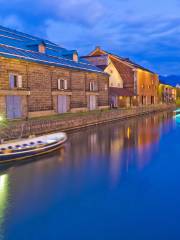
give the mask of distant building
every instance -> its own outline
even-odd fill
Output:
[[[119,56],[113,54],[101,49],[102,48],[98,47],[88,55],[83,57],[91,63],[100,68],[110,75],[109,86],[110,101],[113,106],[122,107],[126,107],[140,105],[148,105],[158,103],[158,86],[159,82],[158,75],[147,69],[135,63],[128,59],[119,57]]]
[[[42,39],[23,33],[0,26],[0,112],[6,115],[8,119],[16,119],[58,114],[68,112],[83,111],[108,108],[108,92],[109,76],[100,69],[84,60],[79,57],[77,51],[70,51],[55,44],[49,41]]]
[[[162,103],[174,103],[176,102],[177,94],[176,88],[169,85],[168,85],[161,83],[159,85],[158,93],[159,97],[159,101]]]

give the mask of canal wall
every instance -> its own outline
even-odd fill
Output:
[[[137,107],[126,109],[117,109],[91,112],[79,114],[73,114],[61,116],[61,115],[55,118],[30,119],[27,121],[18,121],[10,123],[8,127],[1,129],[0,134],[0,139],[14,139],[22,137],[27,137],[31,135],[36,135],[45,134],[53,132],[64,131],[68,131],[85,127],[94,125],[113,121],[118,120],[122,120],[127,118],[139,116],[156,112],[171,110],[176,108],[176,105],[171,105],[161,104],[159,105]]]

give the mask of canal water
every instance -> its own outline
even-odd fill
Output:
[[[180,144],[180,115],[170,112],[166,112],[113,123],[86,128],[69,134],[69,140],[59,151],[46,157],[7,168],[0,171],[0,240],[97,240],[137,240],[176,240],[180,239]]]

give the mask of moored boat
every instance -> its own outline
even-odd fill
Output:
[[[0,163],[2,163],[14,161],[21,160],[33,157],[38,156],[49,153],[56,150],[67,140],[67,136],[66,133],[60,132],[61,133],[50,134],[37,137],[29,138],[6,143],[0,145]]]

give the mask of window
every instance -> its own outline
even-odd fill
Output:
[[[20,75],[14,74],[10,74],[9,77],[9,84],[11,89],[16,88],[22,88],[22,76]]]
[[[46,49],[44,44],[40,44],[38,47],[39,52],[41,53],[45,53]]]
[[[109,90],[108,89],[108,84],[105,84],[105,91]]]
[[[94,82],[90,82],[90,91],[97,91],[98,89],[97,84]]]
[[[66,90],[67,88],[67,80],[58,79],[58,89],[61,90]]]
[[[78,62],[78,54],[77,53],[73,53],[73,60],[76,62]]]

